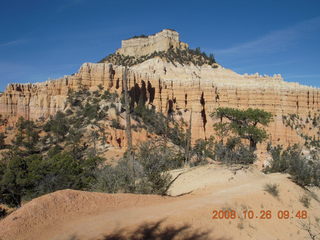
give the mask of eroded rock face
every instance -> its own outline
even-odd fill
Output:
[[[320,108],[320,89],[292,83],[285,82],[280,75],[269,76],[251,75],[241,75],[217,65],[215,67],[208,65],[199,66],[191,65],[172,64],[159,57],[155,57],[129,68],[128,76],[131,95],[136,103],[142,98],[147,104],[154,105],[157,109],[165,114],[173,112],[188,122],[192,110],[192,139],[205,138],[213,134],[213,121],[209,115],[218,107],[231,107],[244,109],[249,108],[261,108],[274,114],[274,120],[269,127],[270,137],[273,143],[287,145],[292,143],[301,142],[302,138],[297,135],[296,131],[284,126],[281,116],[295,113],[302,117],[317,114]],[[78,91],[82,86],[94,90],[100,85],[112,92],[122,93],[122,74],[125,67],[104,63],[84,63],[76,74],[51,81],[32,84],[10,84],[0,98],[0,114],[9,119],[9,124],[15,121],[19,116],[35,120],[41,117],[46,118],[60,110],[65,110],[68,90]],[[119,51],[123,54],[144,54],[155,49],[159,51],[161,47],[165,48],[172,44],[183,45],[176,34],[170,30],[165,30],[155,35],[145,38],[131,39],[123,42],[123,46]],[[168,41],[168,45],[157,45],[159,38],[161,43]],[[313,128],[309,132],[313,133]]]
[[[282,143],[290,143],[302,141],[292,129],[284,127],[282,120],[282,115],[295,113],[304,116],[318,112],[320,99],[319,89],[300,85],[296,83],[286,83],[278,74],[272,77],[253,75],[240,75],[230,70],[219,67],[204,66],[200,68],[196,66],[183,66],[178,64],[177,67],[158,58],[154,58],[129,69],[129,87],[136,102],[142,97],[147,104],[152,104],[160,111],[166,114],[173,111],[180,114],[188,123],[192,109],[192,135],[194,139],[209,137],[214,132],[212,127],[213,121],[209,115],[218,107],[253,108],[261,108],[274,114],[274,122],[270,124],[269,130],[273,142]],[[122,93],[122,76],[123,66],[116,66],[106,63],[84,63],[77,74],[52,81],[33,84],[10,84],[0,98],[0,114],[6,117],[15,119],[19,116],[34,120],[40,117],[47,117],[66,107],[66,101],[68,89],[77,90],[82,86],[94,89],[100,84],[106,89]]]
[[[132,56],[136,57],[151,54],[156,51],[167,51],[170,47],[183,49],[188,48],[188,44],[179,41],[179,33],[173,30],[166,29],[162,31],[153,35],[140,37],[136,37],[126,40],[122,40],[122,47],[116,52],[123,55]]]

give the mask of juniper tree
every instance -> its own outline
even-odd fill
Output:
[[[259,125],[266,126],[269,124],[272,119],[272,114],[263,110],[259,109],[254,109],[250,108],[246,110],[243,110],[224,107],[226,108],[217,108],[216,112],[210,115],[214,118],[219,118],[223,123],[223,119],[227,119],[229,121],[227,124],[230,130],[237,135],[242,139],[248,140],[250,144],[250,150],[255,152],[257,144],[264,141],[268,137],[267,133],[265,129],[259,127]]]

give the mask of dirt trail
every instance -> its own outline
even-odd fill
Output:
[[[240,213],[245,209],[251,209],[258,213],[263,209],[275,211],[287,209],[293,212],[304,209],[298,199],[305,192],[287,179],[287,175],[277,174],[265,175],[253,169],[234,171],[218,166],[205,166],[189,170],[180,176],[170,189],[172,195],[184,194],[191,191],[191,193],[177,197],[165,197],[128,194],[119,194],[113,195],[67,190],[54,193],[32,201],[8,217],[0,223],[0,235],[3,240],[20,239],[46,239],[59,240],[68,239],[72,236],[77,236],[77,239],[97,239],[120,228],[133,228],[143,223],[164,220],[166,225],[190,224],[192,227],[211,231],[211,240],[215,237],[223,237],[231,239],[301,239],[307,234],[297,227],[298,219],[279,220],[275,217],[268,220],[255,219],[247,220],[241,218],[232,220],[212,220],[212,210],[217,209],[233,209]],[[263,189],[266,183],[279,183],[280,197],[276,198],[267,193]],[[312,219],[320,209],[318,201],[312,200],[312,208],[308,210]]]

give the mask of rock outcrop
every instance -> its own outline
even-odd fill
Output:
[[[170,47],[184,49],[188,48],[188,44],[179,41],[179,33],[173,30],[168,29],[164,29],[164,30],[160,32],[153,35],[136,37],[126,40],[122,40],[122,48],[118,49],[116,53],[129,56],[136,56],[134,57],[141,56],[151,54],[156,51],[167,51]]]
[[[211,114],[217,107],[254,108],[261,108],[274,114],[274,120],[269,127],[272,142],[288,144],[301,141],[301,137],[293,130],[284,126],[282,116],[288,114],[297,114],[303,117],[316,114],[320,111],[320,89],[301,85],[297,83],[289,83],[284,81],[280,75],[269,76],[251,75],[241,75],[218,65],[214,67],[209,65],[197,66],[192,64],[186,65],[168,62],[160,57],[155,57],[129,68],[129,87],[133,98],[137,103],[141,98],[148,104],[154,105],[158,110],[164,113],[173,112],[183,117],[187,123],[192,109],[192,140],[209,137],[213,132]],[[30,119],[45,118],[66,107],[67,94],[70,89],[77,90],[82,87],[94,90],[100,84],[106,89],[120,93],[122,89],[122,77],[124,66],[119,66],[108,63],[84,63],[78,72],[71,76],[66,76],[60,79],[34,84],[10,84],[0,98],[0,113],[4,118],[15,119],[20,116]],[[171,44],[178,44],[177,47],[182,44],[175,32],[168,30],[164,31],[148,38],[127,40],[123,42],[123,48],[117,51],[129,55],[145,54],[154,50],[164,49]],[[161,43],[164,37],[166,44]]]

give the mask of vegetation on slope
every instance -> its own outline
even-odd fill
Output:
[[[315,186],[320,187],[320,164],[319,157],[311,158],[303,153],[302,148],[297,145],[293,145],[285,149],[282,146],[270,147],[269,151],[270,151],[272,158],[270,165],[266,167],[265,172],[278,172],[289,173],[292,177],[293,181],[302,186]],[[316,151],[319,153],[319,150]]]
[[[273,146],[269,145],[268,150],[271,154],[272,160],[265,170],[267,172],[280,172],[289,173],[292,177],[293,181],[302,186],[315,186],[320,187],[320,116],[316,113],[312,117],[310,113],[307,117],[303,118],[297,114],[282,115],[283,124],[287,127],[289,127],[297,133],[304,141],[303,146],[295,145],[287,147],[286,149],[282,146]]]
[[[205,64],[212,65],[215,67],[214,63],[217,63],[213,55],[213,54],[208,55],[204,52],[201,52],[200,48],[196,48],[195,50],[187,48],[188,49],[171,48],[166,51],[156,51],[151,54],[138,57],[122,55],[117,53],[111,54],[99,61],[101,63],[106,62],[111,63],[117,65],[127,66],[131,66],[142,63],[142,62],[146,61],[155,57],[159,57],[175,65],[178,63],[182,65],[188,65],[193,64],[197,66],[201,66]]]
[[[320,115],[316,113],[315,112],[313,116],[312,117],[310,111],[308,115],[308,116],[304,118],[300,116],[297,114],[293,114],[283,115],[282,118],[283,124],[287,127],[289,127],[297,133],[297,135],[303,138],[305,142],[304,144],[306,148],[320,148]]]
[[[1,144],[2,148],[6,148],[0,163],[0,202],[14,206],[20,206],[22,202],[47,193],[62,189],[69,188],[83,190],[97,190],[109,192],[128,192],[164,194],[170,181],[170,176],[164,172],[170,169],[182,166],[183,162],[181,155],[181,146],[177,146],[171,143],[184,144],[184,135],[178,123],[168,119],[153,109],[139,106],[132,109],[133,115],[137,123],[135,131],[145,129],[165,140],[165,144],[158,140],[145,143],[135,149],[136,160],[135,173],[128,171],[128,158],[126,153],[117,166],[105,165],[101,154],[108,150],[107,137],[113,128],[124,129],[119,120],[124,113],[121,104],[121,98],[115,93],[111,93],[100,88],[100,90],[92,92],[85,89],[75,92],[69,92],[67,101],[68,105],[65,112],[58,112],[48,120],[34,122],[20,118],[12,132],[16,136],[10,145]],[[110,117],[109,111],[115,112],[116,116]],[[7,137],[3,134],[3,139]]]
[[[267,140],[267,131],[259,126],[267,126],[272,119],[272,115],[264,110],[256,109],[251,109],[243,110],[231,108],[219,108],[210,116],[216,119],[220,119],[220,122],[214,124],[214,128],[220,141],[215,144],[215,155],[218,160],[228,163],[233,163],[250,164],[254,162],[256,158],[255,152],[257,144]],[[225,136],[230,136],[226,141],[224,140]]]
[[[68,105],[64,112],[60,112],[46,121],[41,120],[34,122],[20,118],[14,130],[15,137],[10,145],[5,145],[6,134],[1,134],[0,139],[1,148],[5,148],[0,165],[0,202],[14,206],[20,206],[22,202],[49,192],[67,188],[108,192],[114,193],[123,192],[165,194],[172,180],[167,171],[188,165],[192,166],[207,163],[210,159],[220,161],[227,164],[252,164],[256,158],[255,152],[257,144],[267,140],[267,133],[262,127],[268,125],[272,118],[270,113],[257,109],[242,110],[229,108],[218,108],[212,117],[221,120],[213,126],[218,138],[198,139],[192,146],[188,144],[191,136],[187,132],[188,125],[175,111],[167,115],[157,112],[154,108],[140,101],[131,105],[130,112],[133,122],[132,127],[134,131],[138,132],[144,129],[152,136],[152,140],[143,143],[134,149],[135,160],[133,169],[129,168],[129,156],[126,152],[116,165],[108,165],[101,156],[108,148],[107,137],[112,129],[118,129],[123,132],[125,128],[120,121],[125,113],[122,105],[123,99],[117,94],[106,91],[100,86],[99,90],[93,92],[83,89],[77,92],[69,92],[67,101]],[[279,147],[269,147],[273,160],[266,171],[271,172],[288,172],[299,185],[319,185],[319,166],[318,157],[315,153],[313,162],[303,156],[302,151],[296,146],[285,151]],[[109,116],[110,111],[115,113],[115,116]]]
[[[1,145],[7,149],[0,164],[0,186],[1,202],[18,207],[22,202],[52,191],[68,188],[84,190],[94,190],[108,192],[128,192],[165,194],[171,182],[170,176],[166,171],[184,166],[185,164],[192,165],[204,164],[210,159],[223,159],[222,155],[233,160],[227,163],[252,163],[254,158],[253,150],[248,148],[242,142],[238,152],[239,141],[234,139],[229,141],[226,146],[221,145],[221,141],[215,141],[213,137],[206,139],[198,139],[192,147],[188,144],[190,136],[186,131],[187,125],[182,119],[178,120],[174,112],[166,116],[143,102],[131,105],[130,114],[134,121],[132,128],[138,132],[144,129],[154,135],[153,139],[141,144],[134,150],[135,160],[133,169],[129,168],[129,158],[127,153],[120,159],[117,165],[113,166],[105,164],[101,154],[108,149],[107,139],[110,129],[124,129],[119,120],[123,118],[124,110],[122,106],[122,99],[117,94],[106,91],[100,85],[99,90],[93,92],[83,89],[77,92],[69,92],[67,100],[68,105],[64,112],[58,112],[48,120],[34,122],[20,118],[16,126],[15,137],[10,146]],[[110,117],[108,113],[115,112],[116,116]],[[244,137],[238,132],[234,132],[239,134],[238,139]],[[264,123],[261,117],[258,123]],[[221,154],[221,147],[226,148]],[[251,111],[249,117],[255,116]],[[219,114],[224,109],[219,109]],[[263,114],[257,110],[257,114]],[[240,161],[234,159],[246,159]]]

